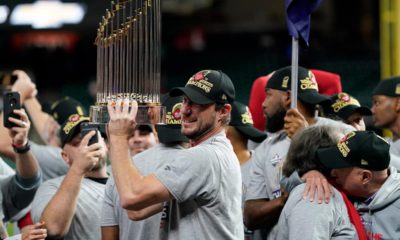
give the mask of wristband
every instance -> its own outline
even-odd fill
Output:
[[[12,145],[13,149],[15,153],[22,154],[26,153],[30,150],[30,146],[29,141],[23,146],[17,146],[13,144]]]

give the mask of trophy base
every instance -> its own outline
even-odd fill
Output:
[[[166,108],[158,104],[149,104],[139,103],[138,108],[136,119],[136,124],[153,124],[151,125],[160,124],[165,124]],[[108,112],[107,105],[94,105],[90,107],[90,121],[97,124],[104,125],[108,123],[110,118]]]

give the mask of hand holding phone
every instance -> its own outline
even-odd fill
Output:
[[[5,92],[3,95],[3,102],[4,106],[3,108],[3,112],[4,120],[3,118],[4,126],[7,128],[11,128],[17,126],[16,124],[10,121],[9,120],[10,116],[12,118],[21,119],[18,115],[13,112],[16,109],[21,109],[20,96],[18,92]]]
[[[81,130],[80,135],[81,133],[81,138],[82,138],[91,131],[93,130],[97,132],[96,133],[89,141],[88,146],[89,146],[95,143],[98,143],[99,141],[98,137],[99,133],[98,129],[98,125],[93,123],[88,123],[86,122],[81,124]]]

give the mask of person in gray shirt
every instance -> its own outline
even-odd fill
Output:
[[[331,169],[331,175],[334,179],[337,185],[352,199],[359,214],[368,239],[399,239],[400,233],[400,216],[399,212],[400,200],[400,174],[396,168],[389,166],[391,160],[391,156],[389,152],[390,146],[386,140],[371,131],[355,131],[345,136],[333,147],[318,150],[318,156],[321,162],[326,168]]]
[[[326,204],[321,204],[303,199],[303,194],[306,184],[302,183],[296,187],[290,192],[289,197],[281,213],[277,226],[277,232],[269,234],[268,239],[299,239],[299,235],[303,239],[358,239],[354,228],[350,221],[344,201],[341,194],[333,187],[334,197]],[[290,145],[289,150],[282,169],[284,176],[289,177],[295,170],[301,175],[312,170],[317,170],[323,172],[329,177],[329,172],[323,166],[318,159],[316,153],[319,148],[334,146],[344,133],[343,131],[327,126],[313,126],[296,134],[293,138]]]
[[[229,124],[226,128],[226,136],[230,141],[233,147],[233,149],[240,162],[243,186],[242,208],[244,205],[244,197],[247,188],[250,175],[251,157],[253,151],[250,151],[247,147],[249,140],[258,143],[262,142],[268,136],[263,132],[257,129],[253,125],[253,119],[248,107],[245,105],[237,101],[232,104],[231,120]],[[258,230],[252,231],[245,228],[245,240],[254,240],[263,239],[266,234],[265,231]]]
[[[122,207],[131,210],[137,210],[162,207],[164,202],[169,201],[171,225],[168,234],[168,239],[231,239],[244,240],[243,231],[241,201],[242,185],[239,162],[233,151],[232,146],[225,135],[224,128],[228,123],[231,110],[231,104],[235,97],[235,90],[232,82],[228,76],[221,71],[211,70],[203,70],[192,76],[184,88],[175,88],[170,92],[170,96],[183,96],[182,115],[182,133],[191,140],[191,148],[179,151],[169,163],[157,169],[155,173],[147,176],[141,175],[137,168],[130,161],[127,142],[135,126],[136,109],[136,101],[118,100],[116,104],[110,101],[108,107],[110,118],[108,125],[108,131],[110,143],[110,155],[113,174],[118,191],[120,195]]]
[[[167,233],[170,227],[169,222],[169,207],[165,205],[162,212],[161,211],[145,219],[140,211],[132,211],[123,209],[120,205],[120,198],[113,178],[111,177],[106,185],[104,200],[102,210],[102,240],[125,239],[138,239],[159,239],[160,235],[160,230]],[[157,168],[165,164],[176,156],[180,150],[184,149],[185,144],[189,140],[181,134],[181,117],[182,97],[167,97],[161,104],[166,107],[166,125],[156,125],[157,134],[160,143],[148,149],[133,156],[132,160],[135,166],[137,167],[141,174],[145,176],[155,172]]]
[[[267,119],[266,129],[270,132],[269,137],[265,140],[256,148],[252,157],[250,179],[246,193],[246,201],[244,211],[244,218],[246,226],[251,229],[267,228],[268,231],[276,231],[276,224],[279,218],[280,213],[287,199],[287,193],[281,190],[280,181],[282,177],[281,172],[282,163],[287,153],[290,143],[290,138],[300,129],[313,125],[332,125],[337,127],[346,128],[350,131],[354,130],[351,126],[329,119],[321,117],[316,117],[316,105],[329,101],[329,98],[318,93],[318,87],[314,76],[311,71],[299,66],[298,77],[298,91],[297,108],[290,109],[291,101],[290,95],[291,75],[291,67],[289,66],[277,70],[273,73],[266,86],[266,90],[267,96],[263,104],[264,112]]]
[[[389,140],[390,144],[391,161],[390,164],[400,170],[400,113],[398,103],[400,99],[400,76],[396,76],[380,81],[373,91],[372,95],[372,105],[371,109],[373,118],[373,123],[375,127],[382,129],[387,128],[392,131],[393,137]]]
[[[90,239],[97,240],[101,238],[100,227],[101,206],[103,201],[105,185],[108,178],[105,165],[106,147],[104,141],[100,135],[99,131],[91,131],[84,136],[80,136],[81,130],[81,124],[90,121],[88,117],[72,114],[62,126],[60,135],[61,143],[63,148],[62,155],[63,159],[71,166],[66,175],[46,181],[40,186],[32,204],[31,216],[34,221],[45,221],[49,238],[78,239]],[[89,140],[97,133],[98,142],[89,145]]]
[[[37,161],[31,152],[28,138],[28,134],[30,126],[30,122],[25,112],[22,108],[21,110],[14,110],[14,113],[20,118],[9,118],[9,120],[17,126],[7,130],[10,137],[15,154],[16,166],[16,173],[14,174],[12,170],[7,167],[1,158],[0,159],[2,168],[0,178],[0,230],[0,239],[4,239],[7,237],[7,233],[4,227],[3,221],[7,221],[18,214],[23,209],[27,207],[31,202],[42,180],[40,169]],[[4,126],[3,118],[0,118],[0,125]],[[42,233],[45,234],[45,229]]]

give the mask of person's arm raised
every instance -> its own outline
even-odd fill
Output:
[[[91,131],[83,138],[80,144],[79,149],[80,156],[78,156],[74,159],[70,168],[56,193],[46,206],[41,216],[41,221],[45,221],[48,232],[48,236],[52,238],[63,238],[68,232],[75,212],[81,186],[85,174],[91,170],[98,162],[103,153],[102,147],[101,143],[96,143],[88,146],[89,139],[97,133],[95,131]]]
[[[162,183],[153,174],[146,176],[141,175],[137,168],[131,161],[128,145],[128,138],[133,135],[136,125],[135,120],[138,108],[136,100],[131,102],[127,99],[123,101],[119,100],[116,103],[109,101],[108,106],[108,110],[110,118],[107,128],[108,136],[110,147],[110,156],[113,174],[114,178],[120,198],[121,204],[124,209],[135,210],[140,210],[149,206],[166,201],[172,198],[172,196]]]

